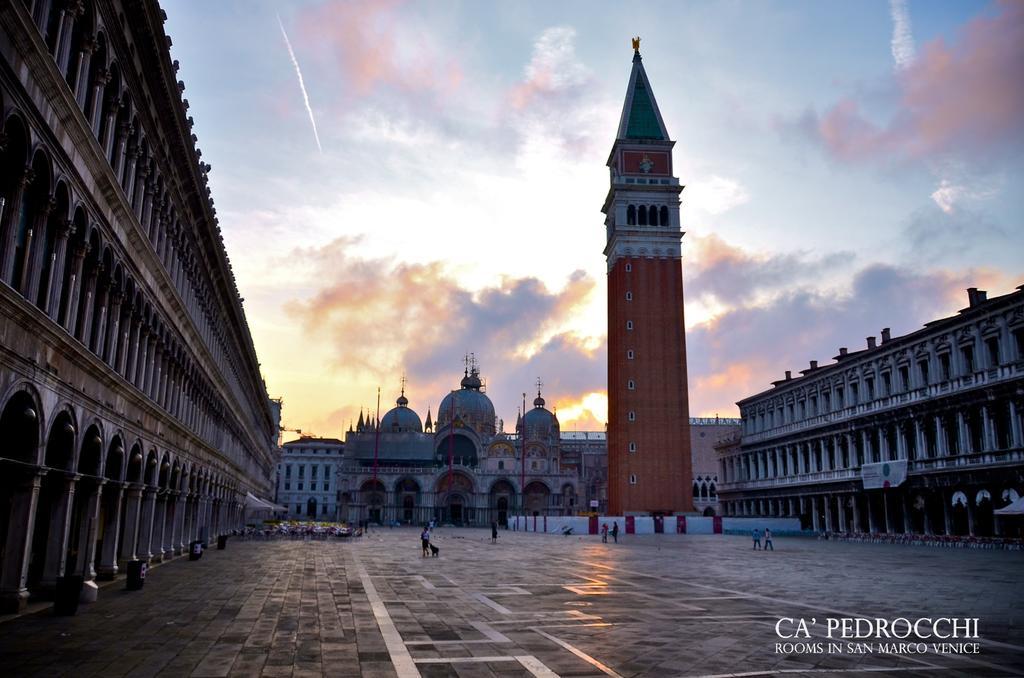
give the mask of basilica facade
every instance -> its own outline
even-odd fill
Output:
[[[474,364],[466,369],[459,388],[448,393],[441,402],[434,422],[428,409],[426,422],[411,408],[403,390],[394,407],[379,419],[363,419],[346,433],[343,459],[339,468],[339,511],[341,519],[351,522],[366,520],[381,523],[423,524],[431,520],[458,525],[505,525],[512,515],[543,516],[573,515],[586,508],[580,506],[580,454],[563,450],[558,418],[548,409],[539,389],[532,407],[519,417],[514,435],[504,432]]]

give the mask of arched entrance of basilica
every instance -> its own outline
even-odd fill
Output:
[[[491,520],[496,521],[501,527],[507,527],[511,508],[515,494],[515,490],[511,483],[506,480],[500,480],[493,485],[490,491],[490,498]]]
[[[450,524],[458,526],[474,524],[475,514],[472,503],[474,492],[472,480],[467,476],[461,473],[444,473],[438,480],[436,486],[435,516],[440,524]]]

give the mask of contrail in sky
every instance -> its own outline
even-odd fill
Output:
[[[915,55],[915,45],[912,33],[909,13],[906,0],[890,0],[890,13],[893,26],[891,42],[891,51],[898,71],[906,68],[913,62]]]
[[[304,82],[300,67],[285,29],[279,15],[277,15],[278,22],[298,78],[299,85],[303,96],[305,107],[308,113],[311,124],[318,149],[322,154],[322,149],[314,116],[310,103],[309,98]]]

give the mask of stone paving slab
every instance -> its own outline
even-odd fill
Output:
[[[421,558],[417,530],[377,530],[355,541],[230,541],[227,551],[208,550],[200,561],[175,560],[152,570],[143,591],[127,592],[118,584],[103,589],[99,601],[67,619],[40,612],[0,624],[0,673],[4,676],[414,676],[725,676],[838,674],[976,676],[1024,675],[1024,553],[935,549],[780,539],[775,552],[753,552],[741,537],[660,535],[624,536],[619,544],[603,544],[596,538],[503,532],[495,545],[484,530],[442,529],[434,533],[441,557]],[[830,616],[901,617],[978,617],[981,655],[776,654],[775,624],[780,617],[823,619]]]

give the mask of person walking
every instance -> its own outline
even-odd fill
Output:
[[[761,546],[761,535],[760,531],[755,527],[752,532],[753,546],[753,550],[760,550]]]
[[[491,544],[496,543],[498,535],[497,528],[497,522],[492,520],[491,527]]]
[[[430,532],[429,527],[425,526],[421,534],[421,540],[422,556],[426,558],[429,554],[430,538]]]
[[[617,521],[613,521],[613,526],[611,532],[615,544],[617,544],[617,538],[619,530],[618,526]]]
[[[608,535],[609,529],[607,523],[603,523],[601,528],[602,542],[607,544],[608,539]]]
[[[774,551],[772,540],[772,536],[770,528],[766,528],[764,535],[764,551],[770,550]]]

